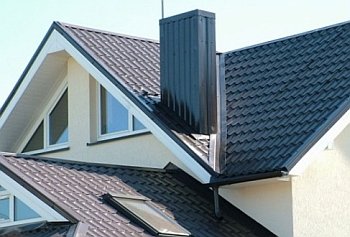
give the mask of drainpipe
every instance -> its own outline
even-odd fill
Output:
[[[223,219],[222,218],[222,213],[220,207],[220,203],[219,190],[219,186],[215,186],[213,187],[214,203],[214,209],[215,217],[219,220]]]

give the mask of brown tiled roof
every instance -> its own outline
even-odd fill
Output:
[[[0,155],[0,169],[18,182],[31,189],[37,195],[67,214],[77,221],[87,224],[88,228],[87,236],[150,236],[147,232],[104,202],[101,196],[109,192],[117,194],[128,194],[150,198],[156,207],[175,220],[195,236],[271,236],[272,234],[253,220],[228,203],[221,199],[224,220],[218,221],[214,216],[213,211],[212,192],[181,171],[159,169],[155,170],[115,166],[109,166],[61,161],[30,157],[21,157],[13,155]]]
[[[115,78],[120,79],[125,86],[130,90],[139,94],[147,93],[153,95],[160,95],[160,81],[159,77],[160,73],[159,62],[159,44],[157,41],[118,34],[89,28],[62,23],[57,23],[82,47],[112,74]]]

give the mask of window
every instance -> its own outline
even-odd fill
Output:
[[[14,220],[17,221],[36,218],[39,217],[40,217],[37,213],[24,203],[19,199],[15,197],[14,200]]]
[[[8,195],[4,196],[0,196],[0,222],[9,221],[10,219],[10,199]]]
[[[60,144],[68,141],[68,95],[67,90],[66,90],[54,108],[49,115],[49,144],[51,145],[56,144]]]
[[[32,151],[39,150],[44,148],[44,129],[43,122],[41,122],[39,126],[35,132],[34,133],[32,137],[27,144],[23,150],[23,152],[27,152]]]
[[[40,218],[40,216],[26,204],[16,197],[12,195],[5,189],[1,186],[0,187],[0,224],[6,222],[14,222]]]
[[[154,235],[175,236],[190,236],[191,233],[184,228],[173,219],[163,214],[161,210],[157,209],[150,199],[140,196],[122,195],[116,194],[112,194],[108,193],[103,196],[104,200],[112,206],[135,222],[147,229],[150,233]]]
[[[146,129],[144,125],[138,120],[111,94],[102,86],[99,86],[99,134],[101,138],[108,138],[117,136],[121,135],[122,136],[126,134],[135,133],[142,131]]]
[[[68,89],[65,90],[58,101],[55,105],[52,110],[50,110],[41,122],[35,131],[30,139],[27,143],[22,151],[23,152],[44,151],[52,149],[60,148],[67,145],[68,139]]]

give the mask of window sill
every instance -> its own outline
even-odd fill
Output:
[[[141,131],[136,131],[130,132],[120,133],[113,136],[110,134],[108,134],[105,138],[104,136],[100,137],[98,141],[94,142],[91,142],[86,144],[87,146],[91,146],[99,144],[106,143],[114,141],[123,139],[128,138],[134,137],[142,135],[148,134],[152,133],[148,130],[139,130]]]
[[[56,152],[65,151],[70,149],[68,145],[69,144],[62,144],[58,145],[43,149],[39,150],[32,151],[23,153],[23,154],[30,155],[41,155]]]

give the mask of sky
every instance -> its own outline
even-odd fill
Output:
[[[161,16],[161,0],[0,0],[0,108],[9,95],[53,21],[59,21],[94,28],[146,38],[159,39],[159,20]],[[326,26],[350,20],[350,0],[203,0],[164,0],[164,11],[165,17],[196,9],[211,11],[216,14],[216,34],[217,50],[223,52],[241,48],[267,41],[296,34]]]

